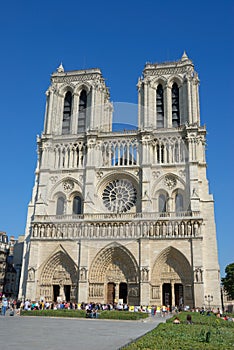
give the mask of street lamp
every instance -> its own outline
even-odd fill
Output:
[[[210,304],[213,300],[213,296],[209,294],[207,295],[205,295],[205,300],[208,304],[209,309],[210,311]]]

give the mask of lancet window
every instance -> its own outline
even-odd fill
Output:
[[[180,118],[179,101],[179,89],[177,84],[175,82],[172,86],[172,126],[174,127],[178,127],[180,124]]]
[[[78,133],[81,133],[85,131],[86,123],[87,105],[87,92],[84,90],[82,90],[80,94],[79,105],[78,125]]]
[[[73,214],[77,215],[82,214],[82,200],[80,196],[75,196],[73,200]]]
[[[63,215],[65,212],[65,198],[61,196],[59,198],[58,196],[57,202],[56,215]]]
[[[184,210],[184,202],[183,197],[181,193],[177,193],[175,199],[175,204],[176,212],[179,212]]]
[[[160,194],[158,198],[158,211],[161,213],[165,213],[167,210],[167,199],[165,194]]]
[[[70,132],[71,117],[72,105],[72,95],[70,91],[68,91],[65,96],[64,103],[63,115],[62,130],[62,134],[69,134]]]
[[[164,99],[163,88],[161,84],[159,84],[157,88],[156,95],[156,101],[157,119],[157,128],[163,128],[164,126]]]

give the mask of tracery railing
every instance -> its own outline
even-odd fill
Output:
[[[181,137],[177,136],[175,137],[169,137],[159,138],[155,139],[152,143],[153,156],[152,163],[155,164],[166,164],[185,163],[186,160],[188,156],[188,152],[187,147],[184,141]]]
[[[139,164],[139,143],[137,138],[128,138],[113,138],[103,141],[102,146],[102,162],[101,166],[130,166]]]
[[[73,168],[81,168],[84,166],[84,162],[86,153],[86,147],[84,143],[82,142],[78,142],[74,143],[68,143],[56,144],[53,149],[54,155],[54,169]]]

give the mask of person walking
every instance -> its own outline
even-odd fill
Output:
[[[8,305],[8,303],[7,298],[4,298],[2,302],[2,308],[1,313],[4,317],[5,316]]]

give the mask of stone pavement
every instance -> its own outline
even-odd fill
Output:
[[[0,349],[5,350],[63,350],[67,348],[71,349],[86,350],[111,350],[119,349],[133,340],[143,335],[157,326],[161,322],[165,322],[166,318],[156,317],[149,317],[149,319],[142,321],[124,321],[110,320],[88,319],[53,318],[41,317],[0,316]]]

